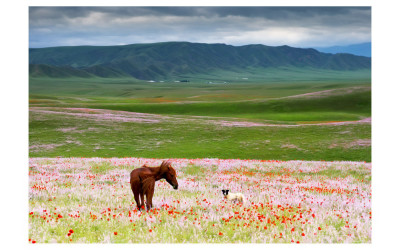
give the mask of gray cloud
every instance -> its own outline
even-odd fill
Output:
[[[106,45],[171,41],[182,41],[216,43],[225,43],[235,45],[239,45],[255,43],[270,45],[287,45],[303,47],[339,45],[370,41],[371,31],[371,9],[367,7],[29,7],[30,47],[41,47],[71,45]]]

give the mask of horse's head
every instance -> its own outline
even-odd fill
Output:
[[[167,161],[163,161],[161,165],[160,170],[162,174],[162,178],[164,178],[174,189],[178,189],[178,183],[176,177],[176,173],[175,169],[171,166],[171,162]]]

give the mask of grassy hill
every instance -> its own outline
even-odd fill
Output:
[[[297,49],[286,46],[270,47],[261,45],[231,46],[220,44],[177,43],[141,44],[103,47],[89,46],[30,49],[29,108],[29,129],[30,157],[112,157],[191,158],[265,159],[288,160],[298,159],[311,160],[334,160],[371,161],[371,123],[366,118],[371,117],[371,59],[347,54],[324,54],[312,49]]]
[[[211,44],[180,42],[165,42],[150,44],[136,44],[121,46],[85,46],[38,48],[30,48],[29,53],[29,64],[36,65],[35,75],[57,77],[55,73],[49,74],[44,65],[50,65],[56,67],[71,67],[77,69],[76,74],[82,74],[86,73],[101,77],[117,77],[130,76],[135,78],[148,80],[167,79],[184,75],[199,74],[209,74],[216,71],[237,72],[247,72],[252,70],[284,67],[301,68],[309,68],[342,71],[355,70],[369,70],[371,65],[371,58],[356,56],[349,54],[328,54],[319,52],[314,49],[305,49],[282,46],[275,47],[260,45],[233,46],[224,44]],[[59,77],[66,77],[62,73]]]
[[[32,77],[47,77],[62,78],[73,77],[86,78],[93,77],[95,76],[83,70],[72,68],[74,67],[68,66],[55,66],[43,64],[30,64],[29,67],[29,75]]]
[[[350,121],[370,117],[370,90],[364,88],[344,89],[313,96],[308,95],[259,101],[247,101],[183,103],[116,103],[112,100],[91,98],[72,99],[68,103],[61,97],[50,99],[36,96],[36,102],[31,103],[29,140],[30,140],[30,157],[139,157],[162,158],[197,158],[260,159],[291,160],[295,159],[314,160],[338,160],[371,161],[371,124],[358,122],[341,125],[320,125],[314,124],[326,121]],[[253,123],[261,124],[261,126],[246,126]],[[263,124],[274,124],[274,126],[263,126]],[[298,126],[288,126],[284,124],[293,124]]]
[[[188,115],[203,116],[228,117],[255,119],[261,119],[277,121],[286,121],[290,122],[301,121],[328,121],[357,120],[371,115],[371,92],[369,88],[362,88],[349,91],[351,93],[330,94],[323,96],[310,97],[306,96],[250,101],[199,102],[191,103],[182,102],[160,103],[134,103],[128,104],[124,103],[94,104],[88,106],[94,108],[158,114]]]
[[[371,116],[371,90],[368,83],[331,82],[307,83],[277,83],[271,84],[249,83],[222,85],[215,84],[159,83],[136,82],[114,79],[110,83],[103,78],[89,78],[84,86],[78,82],[57,81],[58,92],[50,93],[57,88],[49,89],[40,81],[41,91],[30,91],[30,122],[29,127],[30,157],[112,157],[193,158],[265,159],[288,160],[298,159],[311,160],[336,160],[371,161],[371,123],[354,123],[346,125],[300,125],[336,121],[355,121]],[[229,126],[235,123],[249,123],[274,124],[279,126]],[[48,78],[47,86],[54,86],[53,79]],[[288,127],[283,124],[296,124],[301,126]],[[95,80],[104,79],[101,84]],[[150,122],[140,122],[144,119]]]

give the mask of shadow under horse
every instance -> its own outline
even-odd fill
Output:
[[[163,161],[159,167],[148,167],[146,164],[139,168],[133,170],[130,175],[130,182],[131,188],[139,211],[144,205],[144,195],[146,195],[146,205],[147,211],[153,207],[152,203],[152,199],[154,194],[155,182],[161,179],[165,179],[174,189],[178,189],[178,183],[176,177],[176,171],[171,165],[171,161]]]

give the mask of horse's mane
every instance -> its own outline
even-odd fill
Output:
[[[161,165],[158,167],[149,167],[148,165],[144,164],[142,167],[142,168],[150,170],[148,173],[142,172],[141,176],[142,186],[143,191],[145,192],[150,189],[154,189],[156,178],[157,175],[162,168],[165,168],[172,164],[171,163],[170,161],[163,161]]]
[[[169,167],[167,166],[171,165],[171,161],[167,160],[166,160],[162,162],[160,166],[161,168],[164,167]]]
[[[160,166],[156,167],[151,167],[146,164],[143,165],[142,168],[149,169],[155,171],[153,170],[158,170],[168,168],[168,166],[171,166],[172,162],[168,160],[166,160],[162,162]]]

